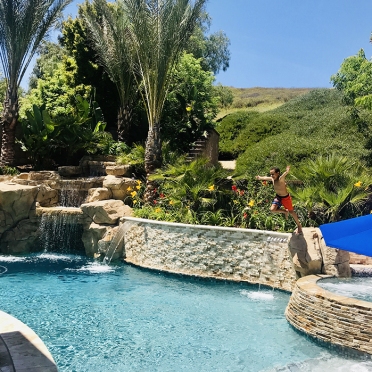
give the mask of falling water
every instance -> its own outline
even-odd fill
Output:
[[[38,244],[44,251],[66,253],[76,252],[84,250],[83,243],[81,239],[82,233],[82,225],[78,223],[78,216],[64,213],[60,213],[58,214],[43,214],[41,220],[39,228],[39,235]]]
[[[62,187],[60,191],[59,204],[63,207],[78,207],[82,204],[83,204],[85,199],[87,195],[87,191],[83,191],[78,188],[76,183],[72,180],[70,181],[65,181],[62,183]]]
[[[126,233],[133,224],[133,222],[129,221],[125,221],[119,228],[116,234],[112,240],[107,251],[105,256],[103,260],[103,263],[110,264],[110,263],[115,252],[117,248],[118,248],[122,241],[124,242],[125,233]]]

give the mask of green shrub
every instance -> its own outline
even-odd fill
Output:
[[[18,168],[6,166],[1,166],[0,169],[0,175],[9,175],[13,176],[16,175],[20,173],[17,169]]]
[[[274,165],[283,168],[288,164],[297,167],[306,159],[314,159],[319,155],[326,155],[333,152],[361,161],[368,156],[369,152],[365,147],[365,137],[353,123],[348,114],[346,108],[342,106],[340,93],[330,89],[315,90],[303,96],[295,98],[284,105],[270,112],[272,116],[286,117],[283,131],[279,134],[268,136],[247,148],[237,159],[236,173],[241,175],[252,176],[266,171]],[[264,113],[259,116],[264,117]]]

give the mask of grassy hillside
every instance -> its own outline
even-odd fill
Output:
[[[218,122],[217,129],[220,134],[220,149],[225,158],[237,158],[236,170],[238,174],[254,175],[267,173],[268,169],[273,166],[278,166],[282,168],[289,164],[295,167],[305,159],[329,154],[333,152],[341,155],[345,155],[359,162],[363,161],[369,154],[364,147],[366,139],[358,130],[349,117],[346,107],[342,105],[341,95],[338,91],[330,89],[321,89],[310,91],[291,100],[275,109],[261,113],[248,113],[237,112],[229,115]],[[366,115],[367,120],[372,123],[371,118]]]
[[[278,107],[292,99],[307,93],[313,89],[309,88],[262,88],[258,87],[250,88],[239,88],[229,87],[233,93],[234,99],[233,103],[230,108],[220,111],[217,117],[217,120],[222,118],[227,115],[239,110],[264,112]]]

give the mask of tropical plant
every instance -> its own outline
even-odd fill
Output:
[[[2,0],[0,3],[0,59],[3,71],[7,84],[6,96],[4,100],[4,109],[2,115],[2,141],[0,162],[4,165],[13,165],[15,161],[15,132],[18,122],[19,103],[18,102],[18,89],[29,64],[42,40],[48,31],[56,22],[62,11],[70,1],[68,0]]]
[[[303,185],[299,186],[290,186],[291,192],[297,200],[301,201],[303,206],[308,210],[309,214],[312,219],[322,223],[331,221],[336,221],[354,216],[362,213],[370,194],[369,186],[372,184],[372,179],[361,165],[356,163],[345,157],[334,154],[326,156],[320,156],[316,159],[306,161],[299,169],[294,172],[295,176],[303,181]]]
[[[117,156],[117,163],[120,164],[128,164],[132,166],[133,166],[135,175],[139,177],[145,174],[144,162],[145,148],[142,144],[134,144],[132,148],[128,151],[121,154]]]
[[[273,189],[266,184],[255,181],[239,180],[235,182],[226,178],[226,171],[218,167],[213,167],[208,164],[206,159],[199,159],[190,163],[184,162],[181,157],[178,162],[173,165],[168,165],[151,176],[157,183],[157,188],[155,189],[153,202],[143,207],[138,201],[134,204],[136,216],[152,219],[162,219],[168,221],[198,224],[202,224],[282,231],[293,231],[295,224],[293,219],[286,219],[282,216],[270,213],[270,204],[273,197]],[[311,222],[304,208],[300,205],[296,210],[304,226],[308,226]],[[133,201],[138,198],[138,194],[134,194]],[[141,205],[140,209],[135,207]]]
[[[18,141],[21,145],[22,150],[27,152],[32,163],[38,168],[42,165],[42,161],[49,157],[53,146],[53,133],[57,124],[52,120],[48,112],[45,108],[45,106],[39,107],[34,105],[31,111],[27,111],[26,114],[27,119],[21,121],[22,125],[23,137]]]
[[[215,126],[211,123],[217,113],[218,98],[215,95],[215,91],[213,85],[214,77],[211,72],[203,70],[200,64],[200,60],[195,59],[191,54],[183,53],[179,61],[172,72],[172,80],[164,107],[162,118],[162,140],[167,140],[172,148],[187,153],[190,149],[191,145],[207,131]]]
[[[38,79],[42,79],[48,76],[52,76],[65,56],[66,52],[58,43],[50,42],[52,41],[43,40],[37,50],[38,57],[29,78],[29,89],[37,88],[37,83]]]
[[[170,83],[171,72],[181,53],[185,48],[201,14],[206,0],[197,0],[193,3],[189,0],[122,0],[130,25],[128,35],[131,45],[133,69],[146,111],[149,127],[146,144],[145,161],[145,171],[149,174],[161,166],[161,153],[160,120],[164,104]],[[148,182],[148,190],[146,197],[150,200],[153,194],[154,185]]]
[[[92,45],[97,54],[98,63],[102,66],[114,84],[116,85],[120,100],[120,106],[118,116],[118,140],[123,141],[128,143],[130,127],[132,120],[132,114],[133,104],[136,93],[134,89],[134,77],[130,66],[131,64],[128,43],[128,30],[129,26],[126,14],[120,2],[113,4],[109,4],[104,0],[93,0],[93,6],[86,5],[82,13],[84,19],[88,29],[88,36],[92,41]]]
[[[61,118],[59,117],[56,138],[57,146],[68,154],[67,161],[76,153],[80,150],[89,150],[94,142],[96,133],[104,131],[106,124],[104,121],[102,113],[97,103],[92,99],[89,101],[79,95],[76,96],[75,106],[69,116]]]

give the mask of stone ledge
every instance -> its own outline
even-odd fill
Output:
[[[372,354],[372,327],[370,321],[372,318],[372,303],[335,294],[322,288],[317,285],[317,281],[326,278],[333,277],[328,275],[311,275],[300,279],[296,283],[296,284],[285,312],[286,317],[290,324],[299,330],[319,340],[369,354]]]

